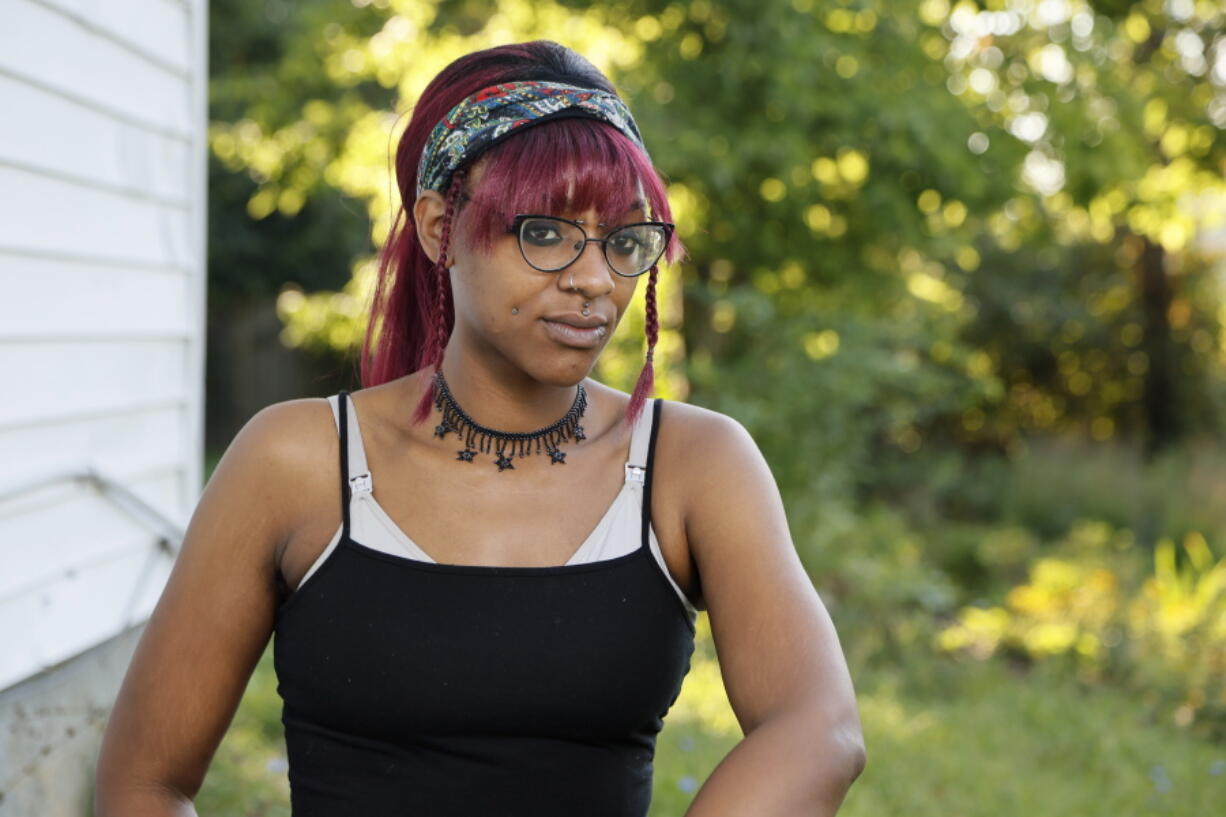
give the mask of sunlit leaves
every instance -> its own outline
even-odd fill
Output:
[[[252,217],[292,214],[324,190],[341,192],[369,215],[374,243],[383,242],[400,197],[388,156],[422,87],[449,61],[476,48],[539,36],[559,40],[591,58],[627,95],[669,188],[675,219],[692,258],[663,278],[675,303],[660,348],[671,348],[678,393],[689,375],[712,407],[734,390],[768,391],[756,378],[771,372],[804,372],[798,382],[830,401],[826,422],[849,427],[876,402],[898,404],[941,382],[957,430],[1006,440],[1013,431],[1078,429],[1098,440],[1133,432],[1144,379],[1168,362],[1151,348],[1152,330],[1139,312],[1134,249],[1120,249],[1138,235],[1173,253],[1187,254],[1221,209],[1223,140],[1213,117],[1226,121],[1226,98],[1213,70],[1225,52],[1209,4],[1135,5],[1110,18],[1083,0],[1046,3],[876,0],[870,3],[626,0],[593,6],[567,0],[445,3],[398,0],[354,6],[349,0],[314,0],[276,75],[285,97],[255,98],[242,115],[214,123],[210,140],[217,157],[258,184],[246,205]],[[1226,346],[1213,289],[1177,294],[1168,311],[1175,339],[1202,360],[1219,360]],[[634,311],[601,366],[613,383],[632,381],[643,349]],[[916,410],[865,430],[910,451],[931,433]],[[350,338],[298,306],[285,314],[326,338]],[[804,445],[821,446],[822,429],[813,429]],[[220,88],[236,94],[246,86],[228,79]],[[1190,254],[1184,279],[1198,281]]]
[[[1055,555],[1039,557],[1030,564],[1028,580],[1006,592],[1002,605],[963,607],[955,621],[936,636],[936,647],[984,658],[1005,649],[1017,650],[1038,661],[1067,655],[1084,678],[1099,681],[1109,679],[1172,696],[1181,705],[1176,712],[1188,724],[1202,708],[1218,714],[1226,707],[1226,687],[1221,670],[1226,654],[1226,557],[1215,557],[1200,531],[1190,531],[1183,537],[1181,550],[1169,537],[1159,541],[1154,550],[1152,571],[1138,581],[1131,574],[1133,542],[1129,531],[1115,531],[1102,523],[1083,523],[1074,527]]]

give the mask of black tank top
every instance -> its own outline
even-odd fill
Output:
[[[652,468],[662,400],[654,399],[644,482],[641,543],[628,554],[591,562],[541,567],[470,566],[420,561],[369,548],[350,538],[347,395],[340,393],[342,527],[337,545],[315,573],[276,610],[273,648],[287,749],[293,817],[645,817],[651,800],[655,738],[678,695],[694,649],[694,624],[648,546]]]

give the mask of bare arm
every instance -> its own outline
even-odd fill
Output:
[[[866,755],[852,682],[831,618],[804,570],[792,542],[777,485],[754,440],[739,422],[705,409],[694,417],[689,432],[708,442],[691,446],[693,489],[687,502],[687,536],[699,573],[725,687],[745,737],[713,771],[686,812],[686,817],[832,817],[866,764]]]
[[[302,480],[307,424],[319,421],[319,409],[306,400],[273,405],[256,414],[236,436],[212,475],[193,514],[170,577],[140,639],[109,718],[96,770],[95,817],[183,817],[196,814],[192,801],[203,782],[209,764],[232,719],[254,667],[269,639],[277,600],[275,579],[278,550],[287,538],[294,513],[289,497]]]

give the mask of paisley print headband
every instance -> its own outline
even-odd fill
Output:
[[[591,118],[610,123],[646,152],[640,133],[626,105],[618,96],[602,91],[558,83],[538,81],[519,81],[490,86],[471,95],[455,106],[433,129],[423,150],[418,169],[417,195],[426,190],[445,191],[454,172],[463,164],[517,130],[551,119],[566,117]]]

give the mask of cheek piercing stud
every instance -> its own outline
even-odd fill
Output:
[[[517,307],[516,307],[511,310],[512,314],[518,314],[519,311]]]

